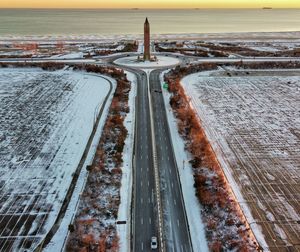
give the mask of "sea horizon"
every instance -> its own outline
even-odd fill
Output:
[[[238,33],[261,32],[291,32],[300,30],[300,9],[277,8],[265,9],[261,8],[206,8],[170,9],[158,8],[160,9],[134,8],[119,9],[103,8],[99,9],[83,8],[0,8],[0,37],[12,35],[20,36],[67,35],[137,35],[143,33],[142,25],[145,18],[148,17],[151,24],[151,34],[197,34],[220,33]],[[272,6],[264,6],[267,8]]]

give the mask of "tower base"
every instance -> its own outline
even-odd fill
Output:
[[[147,61],[154,62],[158,61],[157,57],[155,56],[150,56],[149,59],[147,57],[143,56],[141,56],[139,55],[137,59],[139,62],[143,62]]]

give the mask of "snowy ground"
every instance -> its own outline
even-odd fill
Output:
[[[266,71],[264,75],[260,72],[259,76],[255,76],[255,71],[249,76],[226,77],[225,75],[209,72],[190,75],[183,79],[182,83],[201,120],[206,132],[238,200],[260,244],[265,247],[265,240],[271,251],[284,251],[289,247],[290,251],[298,251],[300,242],[300,178],[299,173],[300,165],[300,112],[299,108],[300,100],[300,74],[293,71],[290,76],[280,76]]]
[[[185,150],[185,146],[184,142],[182,138],[179,134],[177,126],[177,121],[173,114],[172,109],[169,103],[170,99],[170,93],[163,88],[163,93],[164,97],[168,120],[169,128],[171,133],[174,150],[179,170],[180,181],[182,186],[183,195],[187,216],[190,232],[192,242],[193,250],[199,252],[204,252],[209,251],[208,248],[205,232],[205,227],[201,219],[201,207],[195,193],[193,172],[189,162],[190,158],[189,153]],[[164,72],[161,76],[161,83],[164,83],[163,78]]]
[[[52,59],[80,59],[84,58],[84,56],[83,52],[74,52],[72,53],[57,55],[50,57]]]
[[[177,59],[172,57],[158,56],[157,59],[159,60],[151,62],[149,61],[139,61],[137,60],[137,56],[132,56],[134,57],[126,57],[117,59],[114,63],[118,64],[119,65],[124,65],[132,67],[145,68],[143,69],[149,68],[162,67],[167,66],[171,66],[179,64],[180,61]]]
[[[120,239],[120,247],[119,251],[130,251],[130,239],[131,207],[132,181],[132,161],[134,140],[135,120],[135,102],[137,83],[136,76],[129,72],[126,72],[128,80],[131,81],[131,87],[128,104],[130,108],[130,112],[126,116],[124,123],[126,128],[128,131],[128,135],[125,141],[125,145],[123,153],[123,160],[122,177],[120,193],[121,198],[120,203],[118,214],[118,220],[126,221],[126,225],[118,225],[117,229]]]
[[[32,250],[43,238],[54,222],[76,169],[81,158],[92,130],[95,118],[110,88],[108,81],[93,75],[68,71],[62,71],[48,72],[37,69],[0,69],[0,129],[0,150],[1,160],[0,171],[1,179],[0,184],[1,188],[0,215],[0,251],[19,251]]]

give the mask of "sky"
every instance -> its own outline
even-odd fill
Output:
[[[284,8],[300,8],[300,0],[0,0],[0,8],[259,8],[263,7]]]

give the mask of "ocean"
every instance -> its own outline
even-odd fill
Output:
[[[267,32],[300,31],[300,9],[173,9],[171,10],[161,9],[76,9],[0,9],[0,38],[4,35],[111,35],[142,34],[142,24],[147,16],[151,25],[151,30],[153,34],[172,34],[195,33],[216,33],[239,32]]]

